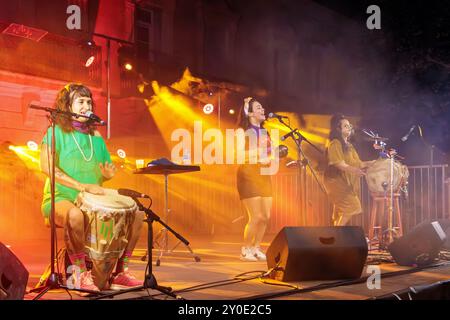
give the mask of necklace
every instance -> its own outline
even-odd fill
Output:
[[[91,160],[93,156],[93,150],[92,139],[91,135],[88,135],[89,137],[91,153],[89,157],[90,158],[86,158],[86,157],[81,148],[73,133],[72,131],[71,134],[79,150],[82,155],[82,156],[86,162],[92,161]]]

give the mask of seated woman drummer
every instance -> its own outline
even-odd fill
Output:
[[[330,135],[329,137],[330,143],[327,149],[327,167],[324,174],[324,183],[330,200],[333,204],[333,224],[336,226],[345,226],[353,216],[362,213],[361,203],[359,198],[360,194],[360,177],[365,175],[365,169],[375,161],[362,161],[350,140],[353,133],[353,128],[348,119],[341,115],[335,115],[331,118],[330,125]]]
[[[71,263],[81,269],[80,277],[75,283],[79,284],[82,290],[100,291],[94,283],[90,272],[86,267],[84,214],[74,203],[79,193],[84,192],[100,195],[105,193],[101,186],[103,182],[110,179],[115,175],[116,169],[112,162],[104,140],[91,121],[87,118],[65,116],[60,114],[55,118],[56,154],[55,175],[55,225],[64,228],[66,249]],[[80,114],[84,114],[93,109],[94,103],[91,92],[86,86],[79,84],[68,84],[58,92],[54,107],[59,110]],[[142,281],[138,281],[128,270],[128,261],[139,237],[142,221],[136,215],[127,247],[123,255],[117,263],[116,270],[111,287],[124,288],[142,285]],[[42,140],[41,157],[41,169],[48,177],[51,167],[51,143],[52,133],[50,127]],[[45,184],[42,205],[42,209],[47,225],[49,222],[51,203],[50,181],[47,177]]]

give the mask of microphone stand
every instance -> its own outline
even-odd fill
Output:
[[[52,120],[54,120],[54,118],[56,115],[57,114],[68,117],[72,117],[81,118],[79,117],[86,118],[92,120],[94,120],[89,116],[88,116],[81,114],[75,113],[68,111],[64,111],[58,110],[54,108],[44,107],[31,104],[30,105],[29,107],[33,109],[42,110],[48,112],[52,117],[51,121]]]
[[[437,162],[435,158],[435,153],[436,145],[434,144],[424,137],[423,132],[422,126],[418,124],[417,126],[419,135],[422,142],[429,150],[429,165],[427,181],[429,190],[428,189],[428,194],[427,199],[430,204],[430,198],[436,191],[436,181],[437,167],[434,167]],[[432,210],[429,205],[428,210],[428,216],[431,216],[431,212]],[[444,153],[440,152],[441,160]],[[433,175],[434,177],[434,184],[433,181]],[[437,151],[441,151],[438,148]]]
[[[318,178],[313,168],[311,167],[310,162],[304,153],[301,144],[303,140],[312,146],[312,147],[320,153],[323,154],[321,150],[302,135],[298,129],[292,129],[289,125],[284,122],[282,118],[279,118],[279,121],[285,126],[290,129],[290,132],[284,136],[285,138],[290,137],[293,139],[297,147],[297,153],[298,161],[297,159],[298,173],[300,183],[303,187],[302,198],[302,213],[303,225],[306,225],[307,203],[307,183],[306,168],[309,168],[314,178],[322,191],[326,194],[326,190]]]
[[[51,201],[50,224],[51,230],[50,263],[50,274],[44,285],[30,290],[29,293],[38,292],[37,296],[32,299],[37,300],[50,290],[59,289],[72,290],[85,293],[93,294],[97,295],[100,292],[81,289],[74,287],[65,286],[60,283],[62,279],[61,275],[55,271],[56,243],[55,205],[55,189],[56,145],[55,127],[56,125],[55,121],[58,114],[65,116],[86,117],[86,116],[70,112],[63,111],[52,108],[41,107],[39,106],[30,105],[30,108],[42,110],[49,112],[48,118],[50,122],[52,135],[51,138],[51,170],[50,174],[51,190]]]
[[[152,260],[153,238],[153,222],[156,221],[166,228],[166,230],[170,231],[173,235],[186,245],[189,245],[189,242],[164,222],[160,218],[157,214],[156,214],[149,208],[144,207],[137,198],[133,197],[133,199],[136,203],[140,211],[144,211],[146,215],[146,219],[144,221],[148,225],[147,248],[147,252],[148,256],[146,272],[145,278],[142,286],[135,287],[128,289],[122,290],[109,294],[103,294],[93,300],[97,300],[107,298],[111,298],[117,295],[136,291],[140,291],[144,289],[153,289],[158,291],[162,293],[175,299],[183,299],[179,296],[178,296],[172,292],[172,288],[158,285],[157,281],[152,271]]]
[[[431,171],[433,167],[435,162],[434,155],[436,146],[425,139],[423,135],[422,128],[420,125],[417,125],[419,133],[420,139],[429,150],[430,151],[429,166],[429,167]]]

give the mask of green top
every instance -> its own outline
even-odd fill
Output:
[[[94,184],[101,185],[104,180],[98,164],[107,162],[112,163],[111,158],[103,138],[100,136],[94,136],[76,131],[69,133],[64,132],[58,125],[55,127],[56,145],[56,166],[67,175],[81,183],[86,184]],[[62,185],[56,182],[55,185],[55,203],[62,200],[67,200],[74,202],[78,195],[79,191],[75,189]],[[45,184],[42,205],[41,209],[45,217],[49,218],[51,207],[50,179],[47,178]],[[43,139],[42,143],[51,146],[52,132],[50,127]],[[92,139],[92,147],[91,150],[90,136]],[[92,149],[93,155],[90,160]],[[81,150],[85,156],[82,155]]]

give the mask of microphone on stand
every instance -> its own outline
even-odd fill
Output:
[[[51,110],[51,109],[55,110],[56,109],[44,107],[42,106],[31,103],[29,104],[29,108],[33,109],[44,110]]]
[[[412,133],[416,127],[416,125],[413,125],[410,129],[408,133],[404,136],[401,139],[401,141],[405,142],[409,137]]]
[[[57,114],[67,116],[76,116],[74,117],[83,116],[69,111],[64,111],[53,108],[40,106],[41,105],[36,105],[32,103],[30,103],[29,106],[30,109],[34,109],[46,111],[53,114]]]
[[[148,195],[140,193],[136,191],[128,189],[124,189],[122,188],[117,190],[119,195],[127,196],[133,198],[150,198]]]
[[[72,116],[78,118],[83,117],[96,122],[100,124],[98,125],[106,125],[106,122],[96,115],[91,111],[87,111],[85,114],[81,114],[75,113],[68,111],[64,111],[53,108],[45,107],[37,105],[30,103],[29,108],[33,109],[42,110],[55,114],[57,114],[69,117]]]
[[[100,124],[101,125],[106,125],[106,122],[101,119],[101,118],[96,115],[91,111],[87,111],[85,114],[85,116],[86,116],[91,120]]]
[[[284,135],[280,138],[281,141],[285,141],[288,137],[292,136],[297,130],[298,129],[295,129],[293,130],[288,133]]]
[[[279,115],[271,112],[268,114],[268,118],[275,118],[279,120],[283,119],[287,119],[289,117],[281,115]]]

